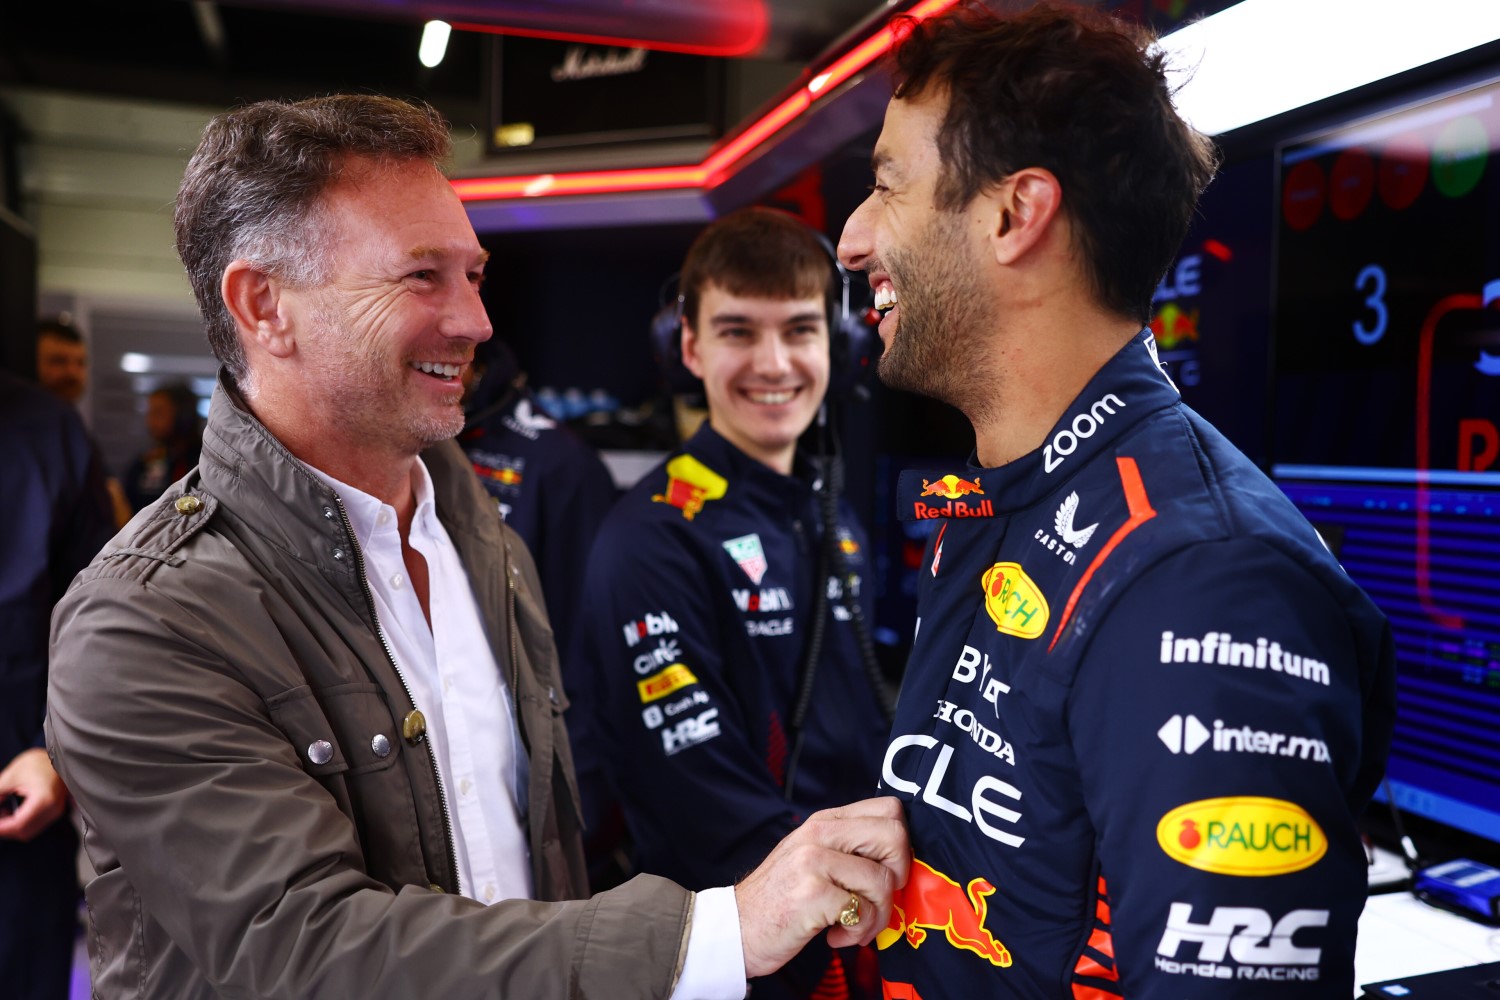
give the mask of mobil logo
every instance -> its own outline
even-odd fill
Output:
[[[1328,839],[1317,822],[1300,806],[1284,800],[1260,797],[1223,797],[1190,802],[1166,812],[1157,825],[1158,844],[1170,858],[1194,868],[1223,875],[1250,877],[1281,875],[1305,869],[1317,863],[1328,850]]]
[[[622,629],[627,646],[633,647],[645,638],[670,634],[679,632],[679,625],[664,611],[659,614],[647,614],[641,619],[629,622],[624,625]]]
[[[876,937],[877,950],[886,950],[904,938],[914,950],[925,941],[929,930],[941,932],[952,947],[975,954],[996,967],[1009,967],[1012,963],[1011,952],[985,926],[989,896],[995,892],[995,886],[983,877],[971,879],[965,889],[947,875],[918,859],[913,858],[908,881],[893,897],[890,922]]]
[[[1052,439],[1044,448],[1044,471],[1049,474],[1058,468],[1077,449],[1079,442],[1093,436],[1104,422],[1106,417],[1115,413],[1117,407],[1122,408],[1128,405],[1116,395],[1111,393],[1095,401],[1089,409],[1076,415],[1069,426],[1056,431]]]
[[[1048,603],[1038,587],[1017,562],[1002,562],[994,564],[981,578],[986,610],[999,632],[1027,639],[1036,639],[1044,633],[1049,617]]]

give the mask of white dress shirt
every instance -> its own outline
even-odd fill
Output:
[[[309,467],[338,494],[360,547],[380,629],[417,708],[422,710],[452,828],[460,892],[486,904],[509,898],[534,897],[526,827],[529,761],[517,732],[510,691],[494,658],[467,573],[436,513],[430,476],[420,459],[415,462],[411,482],[416,506],[407,542],[427,561],[431,627],[407,576],[394,507]],[[670,1000],[741,1000],[746,988],[738,912],[731,886],[697,893],[683,969]]]

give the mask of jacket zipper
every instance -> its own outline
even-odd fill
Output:
[[[515,704],[516,722],[520,727],[518,645],[516,623],[516,595],[515,574],[511,561],[511,552],[508,540],[505,546],[506,563],[505,568],[508,600],[507,607],[508,613],[507,622],[510,652],[510,675],[512,699]]]
[[[381,626],[366,575],[362,552],[341,498],[336,497],[342,522],[352,544],[360,583],[371,619],[375,624],[376,632],[387,659],[401,684],[410,704],[416,709],[415,700]],[[445,787],[432,744],[429,737],[423,741],[427,748],[430,764],[440,792],[440,806],[445,832],[445,842],[455,885],[461,896],[463,887],[454,844],[455,839],[449,811]]]

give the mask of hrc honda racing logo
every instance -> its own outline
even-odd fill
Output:
[[[1322,948],[1309,946],[1305,936],[1313,928],[1327,927],[1330,911],[1298,908],[1273,921],[1271,913],[1254,907],[1215,906],[1205,923],[1194,923],[1192,903],[1173,902],[1155,958],[1156,969],[1167,974],[1226,980],[1277,981],[1318,981]],[[1305,938],[1300,946],[1295,939],[1300,932]]]

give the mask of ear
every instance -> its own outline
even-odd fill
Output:
[[[681,325],[681,355],[683,365],[697,378],[702,379],[702,365],[701,358],[698,352],[698,336],[688,317],[684,315]]]
[[[284,289],[279,280],[245,260],[235,260],[226,267],[221,283],[221,294],[243,340],[278,358],[289,357],[295,350],[295,334],[282,294]]]
[[[1022,259],[1047,237],[1052,234],[1061,208],[1062,196],[1061,186],[1054,173],[1043,168],[1027,167],[1010,174],[989,197],[992,215],[989,240],[997,261],[1003,265],[1011,265]]]

